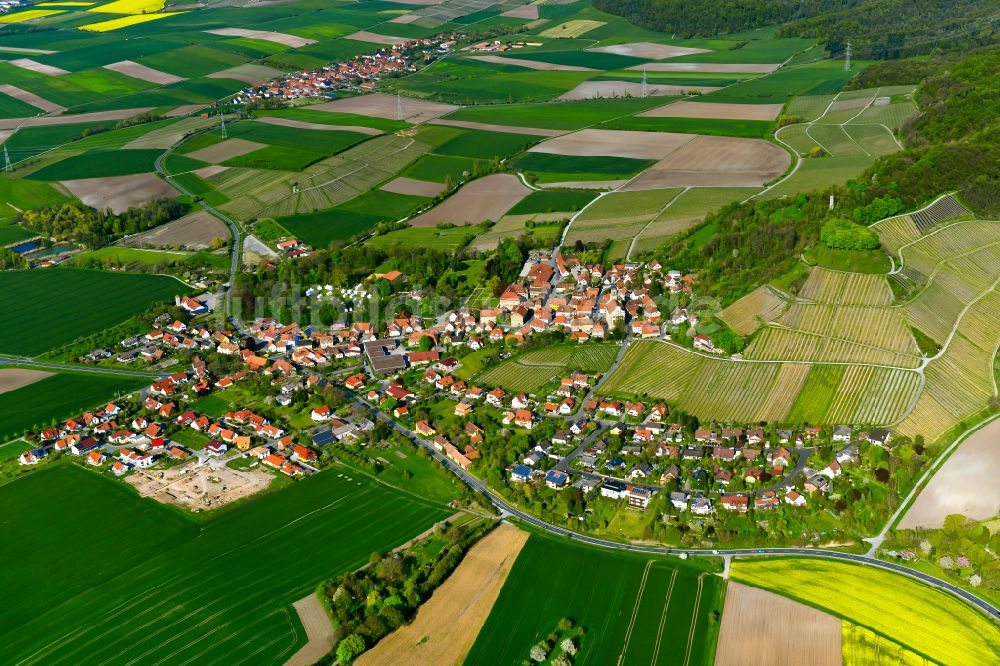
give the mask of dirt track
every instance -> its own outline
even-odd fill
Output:
[[[49,372],[18,368],[5,368],[0,370],[0,394],[16,390],[32,384],[53,374]]]
[[[412,227],[435,227],[438,223],[469,224],[478,224],[486,220],[496,221],[532,191],[522,184],[518,178],[511,174],[495,174],[469,182],[438,206],[410,221]]]
[[[520,551],[529,534],[505,523],[494,530],[469,551],[459,566],[419,610],[413,622],[398,629],[362,655],[354,662],[359,666],[378,666],[383,664],[436,665],[448,665],[461,663],[468,653],[492,608]]]
[[[727,591],[716,656],[715,666],[820,666],[841,666],[841,620],[835,617],[773,593],[730,581]]]
[[[775,120],[783,108],[783,104],[746,104],[697,102],[683,100],[637,114],[641,117],[659,117],[728,119],[770,121]]]

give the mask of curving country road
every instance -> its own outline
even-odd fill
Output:
[[[990,616],[996,621],[1000,621],[1000,610],[987,601],[957,586],[928,574],[890,562],[879,560],[866,554],[860,555],[831,550],[807,548],[754,548],[707,550],[646,546],[621,543],[581,534],[550,524],[512,506],[489,490],[484,482],[462,469],[414,432],[403,426],[360,398],[355,396],[354,403],[367,410],[377,419],[427,451],[446,468],[500,511],[502,519],[513,518],[555,535],[599,547],[656,555],[693,556],[737,555],[742,556],[778,556],[783,555],[825,558],[879,568],[910,577],[936,588],[953,594]]]

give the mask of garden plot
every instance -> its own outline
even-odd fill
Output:
[[[429,124],[455,127],[469,129],[475,129],[513,134],[519,134],[556,137],[566,133],[566,130],[560,130],[515,126],[468,121],[441,119],[436,119],[429,122]]]
[[[23,69],[48,76],[59,76],[69,74],[69,71],[53,66],[43,64],[28,58],[19,58],[6,61],[9,64]]]
[[[631,66],[626,69],[638,71],[659,72],[706,73],[733,73],[768,74],[779,68],[780,64],[731,64],[700,62],[695,63],[657,62]]]
[[[405,97],[399,97],[378,93],[346,98],[311,106],[310,110],[328,111],[342,113],[349,113],[393,120],[403,120],[415,124],[443,116],[457,109],[457,106]],[[401,103],[401,110],[397,106],[397,102]]]
[[[804,663],[813,666],[841,666],[841,620],[837,617],[809,607],[771,592],[733,582],[728,584],[715,662],[716,666],[796,666]],[[795,631],[789,631],[787,619],[795,617]]]
[[[138,206],[158,198],[178,196],[178,192],[166,182],[153,173],[140,174],[111,177],[69,180],[60,181],[62,185],[86,205],[98,209],[110,208],[116,215],[125,212],[128,208]]]
[[[267,66],[254,63],[245,63],[231,68],[208,74],[207,78],[229,79],[241,81],[253,85],[257,85],[279,77],[284,73],[279,70]]]
[[[585,49],[586,51],[634,57],[652,60],[657,60],[710,52],[706,49],[676,46],[651,42],[633,42]]]
[[[134,78],[155,83],[161,85],[168,85],[180,82],[186,80],[185,78],[157,70],[129,60],[126,60],[102,66],[103,68]]]
[[[689,94],[694,91],[704,94],[718,90],[718,87],[698,85],[679,85],[649,84],[644,88],[642,82],[619,80],[601,80],[599,81],[584,81],[571,90],[559,96],[560,100],[576,100],[631,97],[636,98],[641,97],[644,92],[647,97],[677,96]]]
[[[781,316],[788,303],[767,285],[762,285],[730,305],[720,313],[720,318],[735,332],[741,335],[748,335],[752,333],[763,324],[769,323]]]
[[[635,177],[624,188],[629,190],[684,186],[759,186],[778,177],[787,170],[791,162],[791,156],[780,148],[766,141],[754,139],[708,136],[697,136],[656,164]]]
[[[593,71],[595,72],[600,70],[592,68],[580,66],[559,64],[540,61],[523,59],[492,55],[483,55],[479,56],[467,56],[468,59],[495,64],[517,66],[528,69],[546,71],[573,71],[580,72]]]
[[[49,101],[35,94],[12,85],[3,83],[0,87],[0,92],[25,103],[35,107],[46,113],[59,111],[63,109],[64,107]]]
[[[470,182],[462,186],[456,193],[434,208],[412,219],[409,224],[414,227],[432,227],[440,223],[467,224],[477,224],[486,220],[498,220],[509,210],[531,192],[516,176],[509,174],[494,174]]]
[[[547,140],[531,148],[529,153],[544,153],[574,156],[594,157],[598,156],[621,157],[633,159],[661,159],[673,153],[695,139],[695,135],[685,134],[617,130],[585,129],[580,131]]]
[[[209,163],[218,163],[268,147],[264,144],[239,138],[231,138],[210,146],[188,153],[187,157]]]
[[[13,391],[30,385],[52,375],[53,373],[35,370],[19,368],[0,368],[0,394]]]
[[[122,245],[139,248],[171,248],[178,247],[190,249],[205,249],[211,247],[216,238],[227,239],[231,236],[228,227],[221,221],[206,211],[200,210],[137,235],[129,237],[122,241]]]
[[[1000,475],[1000,451],[997,446],[1000,441],[1000,421],[994,421],[969,436],[935,473],[928,484],[918,495],[899,523],[896,529],[938,529],[943,527],[947,515],[960,514],[974,520],[985,520],[996,516],[1000,509],[1000,483],[995,482]]]
[[[323,124],[280,117],[264,117],[259,119],[259,122],[272,125],[319,131],[335,131],[352,132],[374,136],[385,134],[382,130],[375,128],[364,126]]]
[[[783,108],[783,104],[747,104],[698,102],[682,100],[638,114],[639,117],[716,119],[770,121],[775,120]]]
[[[269,31],[238,28],[222,28],[218,29],[205,30],[208,33],[222,36],[235,37],[239,37],[262,40],[294,48],[298,48],[317,43],[316,40],[304,38],[289,34]]]
[[[432,198],[442,193],[444,189],[444,184],[420,180],[407,177],[399,177],[380,187],[381,190],[400,194],[422,196]]]

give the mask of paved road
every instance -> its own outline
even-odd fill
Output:
[[[0,366],[7,365],[15,365],[42,369],[65,370],[125,376],[154,379],[167,377],[167,373],[151,373],[136,371],[78,365],[53,363],[23,359],[0,357]]]
[[[671,548],[625,544],[577,533],[567,529],[547,523],[510,505],[487,488],[485,482],[471,475],[434,448],[431,444],[361,399],[356,397],[354,403],[373,414],[374,418],[383,422],[411,441],[425,449],[446,468],[498,509],[504,519],[513,518],[553,534],[599,547],[657,555],[714,556],[719,555],[760,556],[774,556],[778,555],[816,557],[855,563],[895,572],[923,582],[933,587],[952,593],[989,615],[995,620],[1000,621],[1000,611],[990,603],[959,587],[930,575],[901,565],[876,559],[867,555],[859,555],[837,551],[807,548],[783,548],[704,550]]]

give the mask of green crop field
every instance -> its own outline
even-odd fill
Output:
[[[154,149],[138,150],[92,151],[70,157],[42,168],[27,177],[33,180],[52,181],[118,176],[152,172],[155,170],[154,163],[156,159],[163,151]]]
[[[441,155],[456,156],[489,160],[496,158],[504,158],[522,151],[538,141],[538,137],[521,134],[515,134],[487,131],[468,131],[457,137],[448,141],[442,145],[435,147],[433,152]]]
[[[542,191],[534,191],[508,211],[507,215],[519,215],[558,212],[576,212],[585,206],[597,196],[596,192],[585,190],[544,190]]]
[[[876,631],[908,649],[940,663],[958,666],[993,663],[1000,648],[1000,631],[984,614],[953,596],[903,576],[868,567],[807,559],[784,558],[769,560],[747,561],[735,560],[730,577],[736,581],[770,590]]]
[[[490,385],[499,386],[512,391],[535,392],[550,382],[567,375],[570,371],[579,370],[585,372],[605,372],[611,367],[620,349],[616,344],[592,344],[590,345],[564,345],[547,347],[543,349],[531,350],[507,360],[478,377],[477,381]]]
[[[525,153],[511,162],[512,166],[520,170],[538,175],[540,182],[553,182],[583,180],[626,179],[653,165],[656,160],[647,160],[617,157],[599,156],[573,156],[545,153]]]
[[[0,199],[8,205],[4,206],[7,210],[0,209],[0,219],[14,216],[18,209],[38,208],[55,205],[69,201],[69,197],[56,190],[50,184],[22,179],[0,178]]]
[[[517,664],[527,659],[530,647],[556,630],[559,620],[566,617],[585,630],[576,664],[710,664],[718,626],[709,624],[708,614],[722,609],[723,580],[672,561],[648,560],[635,555],[589,548],[532,534],[519,555],[465,663]]]
[[[0,496],[10,515],[0,536],[5,554],[3,567],[6,584],[4,651],[9,660],[67,661],[79,664],[113,663],[130,659],[164,659],[174,663],[251,660],[257,663],[281,663],[307,641],[291,603],[312,593],[319,582],[363,565],[373,551],[386,552],[449,515],[442,505],[425,502],[344,469],[333,469],[199,521],[135,495],[130,489],[85,470],[60,465],[0,487]],[[106,563],[82,577],[41,577],[32,573],[64,566],[69,551],[84,561]],[[32,616],[30,625],[15,619]]]
[[[464,173],[473,174],[477,160],[461,157],[435,155],[431,154],[423,156],[403,171],[401,175],[427,181],[442,183],[449,179],[454,183],[464,179]]]
[[[497,123],[500,119],[504,125],[567,130],[575,130],[604,122],[617,117],[641,112],[663,104],[662,98],[634,98],[601,99],[539,104],[517,104],[483,107],[473,106],[460,109],[446,116],[447,119],[488,123]]]
[[[769,136],[775,124],[768,121],[683,118],[627,116],[606,122],[601,125],[602,129],[631,130],[685,133],[738,137],[765,138]]]
[[[59,373],[15,390],[0,393],[0,442],[38,425],[47,425],[53,419],[57,420],[79,416],[79,412],[95,407],[119,393],[134,390],[153,381],[139,378],[95,373]]]
[[[171,300],[174,295],[188,292],[189,288],[171,276],[112,273],[85,270],[56,268],[43,270],[0,272],[0,293],[4,294],[9,309],[7,323],[0,332],[0,353],[34,356],[120,322],[144,310],[155,302]]]

